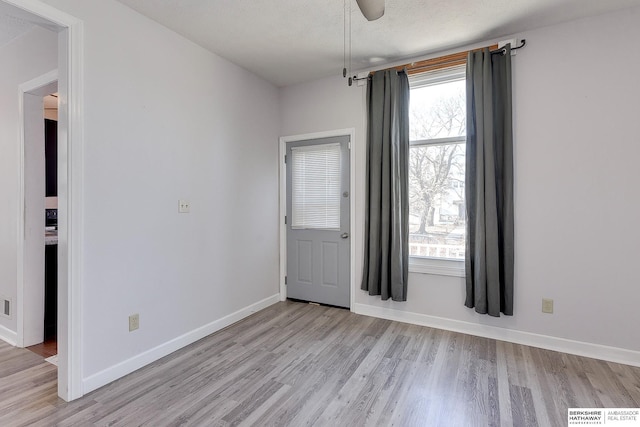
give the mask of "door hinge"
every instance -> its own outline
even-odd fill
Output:
[[[287,216],[285,216],[284,219],[284,223],[286,226],[287,222]]]
[[[287,161],[287,155],[285,155],[284,158],[284,162],[286,165]]]
[[[348,142],[348,148],[350,151],[351,147],[351,142]]]
[[[285,285],[287,285],[287,276],[285,276],[284,281]]]

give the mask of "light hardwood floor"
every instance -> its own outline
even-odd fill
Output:
[[[56,368],[29,351],[8,346],[0,341],[0,426],[226,426],[230,425],[297,426],[309,425],[326,426],[566,426],[568,407],[640,407],[640,369],[612,363],[488,339],[352,314],[348,310],[283,301],[73,402],[66,403],[56,397]]]

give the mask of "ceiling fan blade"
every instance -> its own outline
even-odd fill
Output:
[[[356,0],[357,3],[362,13],[368,21],[372,21],[376,20],[383,16],[385,11],[385,0]]]

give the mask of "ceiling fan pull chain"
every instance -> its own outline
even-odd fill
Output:
[[[346,1],[348,0],[343,0],[343,78],[345,78],[347,74],[346,61],[346,7]]]

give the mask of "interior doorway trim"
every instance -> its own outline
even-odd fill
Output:
[[[355,274],[354,270],[355,262],[355,244],[357,236],[354,219],[355,217],[355,157],[354,153],[355,135],[355,128],[348,128],[322,132],[280,137],[279,146],[279,229],[280,264],[279,267],[280,301],[285,301],[287,297],[287,292],[285,282],[285,277],[287,269],[287,265],[286,226],[284,220],[286,213],[286,167],[285,163],[286,145],[288,142],[309,140],[323,138],[341,136],[350,136],[349,148],[350,168],[350,187],[349,191],[350,195],[350,231],[351,235],[349,253],[350,251],[350,275],[349,279],[350,299],[350,310],[353,311],[355,296]]]
[[[33,321],[29,322],[25,320],[29,312],[41,309],[37,307],[37,299],[29,298],[28,302],[26,296],[26,270],[34,268],[33,262],[28,262],[24,259],[31,259],[33,254],[29,252],[35,248],[26,242],[26,231],[28,227],[27,213],[28,207],[26,181],[31,173],[36,170],[29,170],[26,153],[27,147],[32,141],[27,140],[26,127],[34,125],[27,121],[27,109],[33,107],[31,103],[27,103],[25,96],[31,94],[36,95],[41,99],[45,96],[57,90],[58,74],[57,69],[19,85],[19,92],[18,107],[20,136],[19,141],[19,157],[18,180],[19,184],[18,195],[18,205],[17,278],[16,319],[17,323],[16,334],[16,345],[21,348],[30,345],[27,338],[38,334],[33,331]],[[44,192],[44,183],[42,188]]]
[[[58,278],[58,395],[63,399],[69,401],[82,396],[82,312],[81,299],[83,223],[82,197],[83,155],[83,28],[82,21],[38,0],[2,0],[5,2],[49,21],[58,26],[58,90],[59,94],[58,167],[58,228],[59,236],[58,251],[60,271]]]

